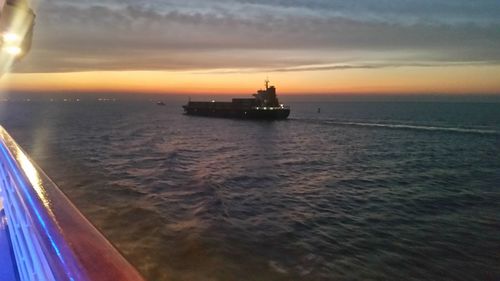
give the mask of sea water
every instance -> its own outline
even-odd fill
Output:
[[[500,280],[500,103],[423,102],[294,102],[289,120],[272,122],[195,117],[182,115],[181,100],[165,98],[166,106],[157,106],[154,101],[137,99],[131,100],[35,100],[0,102],[0,122],[82,211],[150,281],[174,280]]]

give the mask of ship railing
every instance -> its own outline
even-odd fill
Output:
[[[81,213],[66,196],[28,156],[7,132],[4,128],[0,126],[0,196],[7,221],[13,258],[20,281],[46,280],[47,281],[135,281],[144,280],[137,271],[122,255]]]

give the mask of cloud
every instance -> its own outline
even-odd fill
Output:
[[[251,68],[245,69],[230,69],[194,72],[197,74],[224,74],[247,73],[259,73],[263,71],[267,73],[278,72],[305,72],[316,71],[339,70],[373,69],[396,68],[406,67],[419,68],[447,67],[468,66],[474,66],[495,65],[500,63],[500,61],[490,62],[484,62],[479,61],[475,62],[384,62],[386,63],[376,62],[356,64],[334,64],[312,65],[304,65],[280,68],[252,69]]]
[[[54,72],[104,70],[167,70],[248,69],[286,69],[319,64],[338,64],[349,60],[355,64],[376,60],[460,62],[496,62],[500,60],[500,20],[494,12],[500,10],[499,1],[432,0],[410,1],[406,0],[358,1],[312,0],[224,0],[146,1],[117,0],[87,1],[66,0],[52,1],[48,0],[39,4],[33,50],[29,57],[15,69],[19,72]]]

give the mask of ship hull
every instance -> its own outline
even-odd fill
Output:
[[[271,110],[257,109],[224,109],[202,108],[195,108],[187,106],[183,106],[186,115],[202,116],[207,117],[231,118],[240,119],[250,119],[273,120],[282,120],[287,119],[290,113],[290,109],[286,108],[275,109]]]

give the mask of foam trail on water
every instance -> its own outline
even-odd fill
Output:
[[[315,121],[333,125],[346,126],[366,127],[381,128],[389,129],[412,130],[430,131],[445,132],[464,133],[473,134],[496,135],[500,135],[500,131],[489,129],[466,128],[458,127],[452,127],[430,126],[420,125],[400,124],[380,123],[358,122],[347,121],[312,119],[308,120],[304,119],[293,119],[300,121]]]

